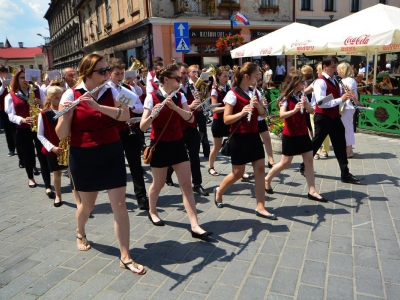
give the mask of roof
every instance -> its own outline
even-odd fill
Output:
[[[12,47],[10,48],[0,48],[0,58],[7,59],[21,59],[32,58],[36,55],[42,55],[42,48],[38,47],[25,47],[21,48],[17,47]]]

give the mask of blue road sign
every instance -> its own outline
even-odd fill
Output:
[[[188,22],[176,22],[178,23],[174,23],[174,32],[175,38],[188,38],[189,36],[189,26]]]
[[[190,39],[188,38],[175,37],[176,52],[189,52],[190,50]]]

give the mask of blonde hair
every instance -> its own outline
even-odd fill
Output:
[[[59,93],[57,92],[63,93],[63,89],[61,87],[57,86],[50,86],[46,91],[46,101],[44,105],[44,109],[47,109],[51,107],[51,98],[54,94]]]
[[[321,62],[317,64],[316,69],[318,76],[322,74],[322,63]]]
[[[343,78],[352,77],[354,77],[354,73],[349,63],[345,62],[341,62],[337,67],[337,70],[341,72],[343,76]]]
[[[301,69],[301,73],[307,78],[305,79],[312,79],[313,77],[313,70],[311,66],[307,65],[303,65]]]

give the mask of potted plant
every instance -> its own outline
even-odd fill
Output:
[[[234,34],[236,35],[228,35],[218,38],[218,40],[216,42],[216,47],[220,53],[226,51],[230,46],[230,49],[234,49],[237,46],[239,46],[243,44],[244,42],[244,37],[239,34]]]
[[[272,147],[273,151],[277,153],[281,153],[282,151],[282,134],[284,126],[284,121],[279,117],[273,117],[270,122],[271,122],[270,128],[270,132]]]

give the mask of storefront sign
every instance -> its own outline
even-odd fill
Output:
[[[192,38],[196,38],[211,39],[209,38],[215,39],[228,35],[230,35],[230,30],[206,30],[192,29],[194,30],[189,30],[189,37]],[[240,34],[240,30],[235,30],[234,29],[233,34]]]
[[[251,37],[255,39],[256,38],[258,38],[268,34],[274,31],[272,30],[267,31],[259,30],[252,30],[251,33]]]

